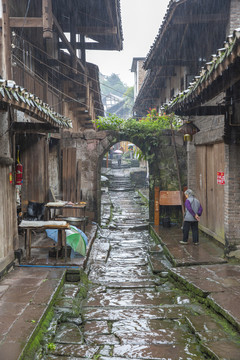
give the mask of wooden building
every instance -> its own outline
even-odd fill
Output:
[[[199,130],[187,144],[188,184],[183,184],[193,189],[202,202],[204,210],[201,220],[201,229],[226,246],[240,244],[239,210],[240,206],[239,187],[239,160],[238,87],[238,46],[238,31],[232,31],[240,26],[240,3],[236,0],[205,0],[201,1],[181,0],[179,1],[170,1],[168,9],[155,41],[144,62],[144,68],[147,72],[143,85],[140,90],[135,102],[134,110],[140,116],[144,115],[149,107],[156,107],[159,111],[174,111],[181,116],[185,122],[185,133],[190,132],[194,124]]]
[[[74,201],[80,200],[89,190],[81,188],[86,185],[81,179],[85,169],[82,165],[83,154],[72,139],[79,137],[78,143],[85,140],[84,131],[94,129],[91,120],[104,113],[101,97],[98,66],[87,62],[86,50],[122,50],[122,32],[120,8],[120,2],[111,0],[71,0],[67,1],[61,0],[0,0],[1,37],[0,75],[3,80],[0,84],[0,105],[1,109],[0,136],[0,176],[1,180],[0,211],[0,271],[12,261],[14,250],[18,248],[15,175],[18,150],[20,155],[19,161],[23,166],[23,180],[21,186],[21,210],[26,210],[28,201],[45,202],[49,200],[49,189],[64,199]],[[12,173],[13,181],[8,180]]]

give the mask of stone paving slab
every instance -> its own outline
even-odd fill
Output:
[[[0,303],[0,358],[6,360],[16,360],[20,355],[27,341],[36,327],[39,321],[43,315],[52,297],[60,283],[65,271],[64,269],[48,268],[32,268],[16,268],[4,277],[1,282]]]
[[[223,257],[223,249],[201,233],[199,233],[199,246],[194,246],[190,237],[187,245],[183,245],[178,242],[182,239],[182,230],[177,227],[165,228],[157,226],[152,226],[152,230],[159,240],[168,254],[172,261],[175,266],[186,266],[204,264],[218,264],[227,262]]]
[[[105,292],[99,293],[98,289],[90,291],[91,293],[84,302],[83,304],[87,303],[87,307],[106,306],[117,306],[115,307],[123,306],[127,307],[132,306],[132,307],[145,306],[157,306],[167,304],[172,304],[176,303],[176,294],[173,292],[156,293],[156,291],[150,288],[147,292],[143,289],[144,290],[139,290],[134,289],[128,290],[115,290],[109,289]]]
[[[144,307],[134,308],[120,308],[122,307],[114,308],[109,308],[103,309],[102,307],[92,308],[85,307],[84,310],[83,317],[85,321],[118,321],[130,319],[141,319],[143,315],[143,309],[144,311],[144,319],[180,319],[187,315],[189,316],[195,314],[201,314],[201,310],[198,306],[190,308],[189,305],[187,310],[185,306],[177,305],[173,306],[163,306],[155,308],[148,308]]]
[[[131,359],[135,359],[135,358],[151,360],[151,359],[158,360],[169,359],[173,360],[186,359],[186,352],[185,348],[187,347],[186,342],[181,345],[177,344],[170,344],[154,345],[156,344],[148,345],[115,345],[113,352],[113,356],[119,357],[123,357]],[[194,351],[196,349],[192,350],[191,346],[188,346],[188,351],[189,358],[199,360],[204,359],[204,357]]]
[[[222,264],[220,265],[196,266],[195,267],[177,268],[170,269],[170,274],[176,279],[184,284],[188,288],[197,292],[199,295],[207,298],[209,304],[240,329],[240,308],[239,304],[240,292],[240,265]]]
[[[149,255],[148,258],[149,263],[151,267],[153,273],[158,274],[156,273],[161,273],[161,272],[166,270],[165,267],[161,261],[161,260],[158,256],[154,255]]]

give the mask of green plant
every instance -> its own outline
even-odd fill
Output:
[[[170,128],[177,129],[181,125],[181,121],[175,114],[165,115],[167,114],[159,115],[156,109],[149,109],[147,116],[138,120],[131,118],[127,120],[120,118],[112,113],[107,117],[100,117],[93,121],[99,130],[110,130],[119,132],[121,136],[131,140],[133,143],[135,139],[136,140],[141,143],[141,150],[137,154],[140,159],[144,158],[145,159],[151,161],[154,156],[154,149],[158,147],[160,142],[160,136],[162,136],[163,130],[172,129]]]
[[[56,349],[56,345],[53,343],[48,343],[47,348],[50,350],[55,350]]]

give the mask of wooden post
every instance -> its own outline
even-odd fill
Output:
[[[11,32],[10,28],[9,11],[9,7],[8,0],[2,0],[2,74],[3,78],[4,78],[8,80],[12,79],[11,54]]]
[[[180,171],[178,159],[176,147],[176,143],[175,138],[173,126],[171,120],[171,128],[172,138],[174,149],[175,160],[176,162],[177,172],[179,187],[181,201],[181,205],[183,218],[184,218],[184,211],[185,213],[183,199],[182,188],[180,175]]]
[[[159,209],[159,194],[160,188],[157,186],[155,186],[154,191],[154,224],[155,226],[159,226],[159,214],[160,216]]]
[[[53,25],[52,6],[52,0],[42,0],[42,12],[43,30],[43,38],[53,39]]]

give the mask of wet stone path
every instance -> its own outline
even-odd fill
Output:
[[[51,349],[48,345],[48,355],[38,358],[50,360],[59,359],[64,360],[89,359],[112,360],[135,359],[157,360],[224,359],[229,357],[219,357],[210,352],[208,345],[215,341],[217,345],[219,339],[225,339],[226,344],[230,343],[235,337],[234,331],[226,330],[226,327],[219,318],[168,281],[166,269],[156,276],[152,273],[148,260],[149,252],[156,247],[146,229],[148,212],[129,182],[128,171],[122,171],[116,170],[115,187],[113,182],[109,193],[103,193],[102,211],[105,227],[100,230],[92,248],[86,271],[90,281],[89,290],[81,304],[77,303],[78,285],[66,284],[56,305],[55,326],[55,334],[51,341],[54,345]],[[81,306],[81,313],[73,314],[73,308]],[[238,359],[238,354],[234,354],[228,359]],[[167,264],[166,259],[162,258],[162,263]],[[126,185],[129,191],[123,191]]]

